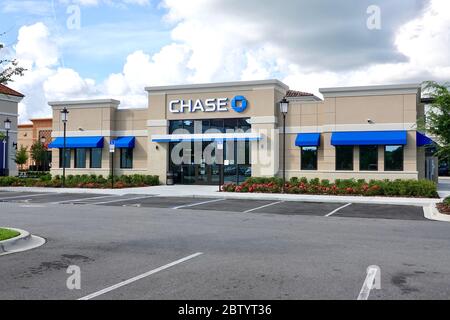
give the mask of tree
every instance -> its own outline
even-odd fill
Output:
[[[449,89],[450,85],[449,83],[440,84],[433,81],[425,82],[424,90],[428,94],[432,101],[429,109],[426,113],[425,125],[424,126],[425,130],[436,137],[440,145],[436,154],[436,155],[442,159],[446,159],[450,157],[450,93]]]
[[[15,59],[2,58],[2,56],[1,52],[4,47],[0,42],[0,84],[6,84],[11,81],[12,81],[13,76],[23,76],[23,75],[26,70],[18,65],[18,61]],[[3,33],[4,34],[0,34],[0,36],[5,34]]]
[[[46,156],[47,149],[46,148],[40,141],[35,141],[37,142],[34,142],[30,149],[31,158],[32,158],[36,165],[36,166],[41,167],[44,163]]]
[[[19,150],[17,152],[16,150],[15,160],[14,158],[15,163],[19,166],[20,170],[22,170],[23,166],[28,160],[27,147],[21,146]]]

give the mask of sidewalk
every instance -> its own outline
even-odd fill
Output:
[[[25,187],[0,187],[0,191],[16,191],[46,193],[86,193],[118,195],[118,196],[127,194],[150,195],[165,197],[178,197],[211,198],[242,199],[257,200],[289,201],[312,202],[343,203],[387,204],[394,205],[428,206],[441,201],[440,199],[407,198],[391,197],[377,197],[343,196],[313,195],[281,194],[245,193],[238,193],[218,192],[218,186],[175,185],[171,186],[162,185],[157,186],[137,188],[115,189],[94,189],[72,188],[47,188]]]

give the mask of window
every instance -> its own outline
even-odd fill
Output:
[[[353,146],[336,146],[336,170],[353,170]]]
[[[86,168],[86,149],[82,148],[79,148],[75,149],[75,168]]]
[[[396,146],[385,146],[385,156],[384,154],[385,171],[403,171],[403,165],[404,151],[403,153],[404,148],[401,144]]]
[[[102,164],[102,148],[92,148],[90,151],[90,168],[101,168]]]
[[[377,171],[378,169],[378,146],[361,146],[359,148],[360,171]]]
[[[120,151],[120,168],[123,169],[132,169],[133,167],[133,149],[131,148],[121,148]]]
[[[318,148],[316,147],[302,147],[301,150],[301,170],[317,170],[317,159],[318,153],[317,155]]]
[[[63,150],[65,149],[59,149],[59,167],[61,168],[65,167],[66,168],[70,168],[71,164],[71,149],[67,149],[66,147],[65,152],[66,150],[65,159],[65,166],[62,165],[64,165],[63,160]]]

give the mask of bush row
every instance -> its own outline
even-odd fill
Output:
[[[36,178],[6,177],[0,177],[0,186],[25,186],[29,187],[33,186],[40,187],[61,187],[62,183],[62,177],[58,175],[52,177],[49,173]],[[74,188],[72,187],[83,188],[111,188],[112,176],[110,175],[106,178],[101,175],[67,175],[65,181],[65,187]],[[123,175],[114,177],[114,188],[139,187],[159,185],[159,176],[143,175],[136,174],[134,175]]]
[[[370,180],[370,181],[350,179],[337,179],[333,182],[327,180],[300,178],[293,178],[285,184],[285,193],[292,194],[340,195],[382,196],[418,197],[431,198],[438,197],[436,184],[428,180]],[[280,193],[282,189],[282,179],[278,177],[268,178],[261,178],[253,177],[248,179],[240,185],[231,183],[223,185],[221,190],[225,192]]]

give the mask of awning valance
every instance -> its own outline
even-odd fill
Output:
[[[125,137],[119,137],[114,140],[113,141],[115,145],[116,148],[134,148],[135,146],[135,137],[133,136],[129,136]]]
[[[151,135],[152,142],[160,142],[158,143],[167,142],[173,142],[196,141],[231,141],[229,140],[238,141],[256,141],[261,140],[261,135],[257,133],[210,133],[208,134],[178,134],[156,135]]]
[[[419,147],[423,146],[432,144],[435,142],[430,138],[426,136],[427,135],[421,133],[417,131],[416,134],[416,142],[418,147]]]
[[[296,138],[295,143],[296,146],[301,147],[306,147],[319,146],[320,144],[320,133],[299,133]]]
[[[356,145],[407,145],[407,131],[355,131],[353,132],[336,132],[332,133],[331,144],[335,146]]]
[[[92,136],[88,137],[66,137],[66,148],[103,148],[104,137],[99,136]],[[48,145],[48,148],[60,148],[58,149],[64,148],[64,137],[57,137],[53,142]]]

